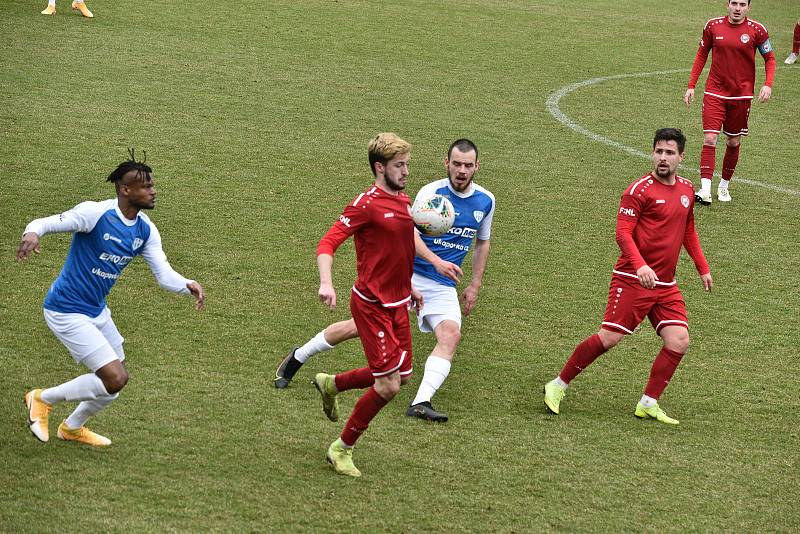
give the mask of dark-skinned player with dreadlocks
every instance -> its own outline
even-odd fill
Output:
[[[80,402],[75,410],[58,427],[57,436],[61,439],[96,446],[110,446],[110,440],[85,428],[86,421],[113,402],[128,381],[128,374],[124,364],[123,338],[115,326],[105,299],[123,270],[136,256],[141,255],[148,264],[160,286],[169,291],[194,296],[196,310],[203,310],[206,296],[200,283],[185,278],[172,269],[162,248],[160,233],[143,210],[154,208],[156,196],[151,168],[143,161],[137,161],[131,148],[129,159],[121,163],[106,179],[115,185],[117,197],[99,202],[86,201],[61,214],[33,220],[25,229],[16,255],[18,262],[27,259],[32,252],[40,253],[40,238],[47,233],[70,232],[74,234],[62,271],[50,287],[44,301],[44,318],[49,328],[67,348],[76,362],[88,368],[90,372],[51,388],[31,390],[24,398],[28,411],[28,425],[34,436],[42,442],[49,441],[48,415],[53,405],[60,402]]]

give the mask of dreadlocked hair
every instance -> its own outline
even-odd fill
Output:
[[[128,148],[129,159],[120,163],[114,171],[108,176],[107,181],[118,184],[121,180],[128,172],[133,170],[136,171],[136,179],[144,179],[146,175],[152,173],[151,167],[146,164],[146,152],[144,152],[144,159],[137,161],[135,157],[135,148]]]

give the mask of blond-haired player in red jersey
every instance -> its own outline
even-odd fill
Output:
[[[716,159],[716,146],[720,132],[728,136],[722,168],[722,177],[717,190],[718,199],[723,202],[731,201],[729,185],[739,158],[741,136],[749,134],[748,123],[751,102],[754,96],[755,78],[755,50],[759,51],[765,62],[766,79],[758,94],[758,101],[765,102],[771,97],[776,61],[766,28],[760,23],[747,17],[750,7],[750,0],[727,0],[727,16],[711,19],[705,25],[684,97],[685,105],[690,106],[694,98],[695,86],[708,58],[709,53],[713,51],[712,61],[703,96],[702,119],[704,136],[700,162],[701,186],[695,197],[701,204],[710,205],[712,201],[711,189]]]
[[[317,263],[320,275],[319,299],[332,309],[336,304],[336,295],[332,281],[332,265],[334,252],[350,236],[354,237],[358,275],[352,288],[350,307],[367,360],[368,366],[335,375],[318,373],[312,381],[322,396],[323,410],[330,420],[338,421],[338,393],[352,389],[368,389],[358,400],[339,438],[328,447],[327,458],[337,473],[356,477],[361,475],[351,459],[353,446],[380,410],[397,395],[402,383],[407,382],[412,372],[411,334],[408,311],[412,305],[422,308],[422,297],[411,285],[415,252],[415,227],[411,217],[409,196],[402,191],[406,186],[411,145],[393,133],[381,133],[370,141],[367,152],[375,182],[349,204],[319,243],[317,250]]]
[[[613,270],[606,310],[599,332],[587,338],[578,345],[557,377],[544,386],[544,403],[550,411],[557,414],[569,383],[598,357],[619,343],[625,335],[632,334],[646,316],[664,343],[653,363],[649,379],[634,413],[638,418],[653,418],[662,423],[678,424],[678,420],[668,417],[657,403],[689,345],[688,322],[684,300],[675,280],[675,273],[681,246],[685,247],[695,264],[705,290],[711,291],[712,278],[695,229],[693,211],[693,187],[690,181],[676,175],[677,166],[683,161],[686,138],[679,129],[666,128],[656,131],[652,151],[653,170],[630,185],[622,195],[617,217],[616,238],[621,254]]]

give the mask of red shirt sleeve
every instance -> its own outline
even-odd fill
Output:
[[[776,67],[775,53],[771,51],[763,55],[765,63],[765,68],[766,74],[765,81],[765,85],[771,88],[773,84]]]
[[[691,211],[684,235],[683,244],[689,255],[692,259],[699,274],[704,275],[710,273],[710,267],[705,257],[700,244],[699,237],[696,231],[693,212]]]
[[[643,266],[647,265],[636,245],[633,236],[634,230],[638,222],[638,218],[641,212],[642,202],[636,197],[625,192],[622,197],[617,217],[616,234],[616,240],[621,251],[622,255],[626,257],[637,271]]]
[[[705,65],[713,42],[713,37],[709,29],[708,24],[704,29],[697,53],[692,67],[688,84],[688,88],[694,88]]]
[[[338,247],[350,236],[369,222],[369,210],[361,203],[357,200],[347,206],[337,220],[326,233],[319,242],[317,249],[317,255],[326,254],[333,256]]]

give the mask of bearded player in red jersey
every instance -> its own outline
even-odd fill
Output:
[[[755,51],[759,50],[765,62],[766,80],[758,95],[759,102],[766,102],[771,96],[776,63],[774,54],[766,28],[758,22],[747,17],[750,7],[750,0],[727,0],[727,16],[711,19],[706,23],[683,100],[688,108],[694,99],[695,86],[707,60],[709,52],[713,51],[712,62],[703,97],[702,118],[704,137],[700,161],[701,187],[695,197],[702,205],[710,205],[712,201],[711,188],[716,159],[716,145],[721,131],[727,136],[727,144],[722,167],[722,177],[717,190],[718,199],[723,202],[731,201],[729,185],[739,158],[741,136],[749,134],[748,123],[751,102],[754,95],[755,77]]]
[[[654,139],[652,157],[654,169],[628,187],[622,196],[617,216],[616,239],[622,252],[613,270],[606,310],[599,332],[587,338],[578,345],[557,377],[544,386],[544,403],[552,413],[557,414],[569,383],[598,357],[619,343],[625,335],[631,334],[646,316],[663,342],[663,347],[655,358],[647,385],[634,413],[639,418],[652,418],[666,424],[678,424],[678,420],[668,417],[658,405],[658,399],[668,384],[689,345],[688,322],[684,300],[675,280],[675,273],[681,246],[685,247],[696,267],[706,292],[712,289],[712,278],[695,229],[693,211],[693,187],[690,181],[676,175],[676,169],[683,160],[686,138],[679,129],[665,128],[657,131]]]
[[[353,446],[375,416],[398,393],[401,383],[406,383],[412,372],[411,333],[408,312],[410,306],[422,307],[422,296],[410,286],[415,253],[414,226],[410,212],[410,198],[402,191],[406,186],[411,145],[393,133],[381,133],[371,140],[368,147],[368,155],[375,183],[350,203],[318,244],[317,261],[320,277],[319,299],[332,309],[336,304],[336,295],[332,282],[332,265],[334,252],[350,235],[354,236],[357,264],[357,277],[352,289],[350,307],[369,366],[334,375],[318,373],[313,381],[322,398],[324,412],[331,421],[338,421],[337,394],[345,390],[370,388],[358,400],[340,436],[328,447],[327,458],[337,473],[357,477],[361,474],[352,461]]]

